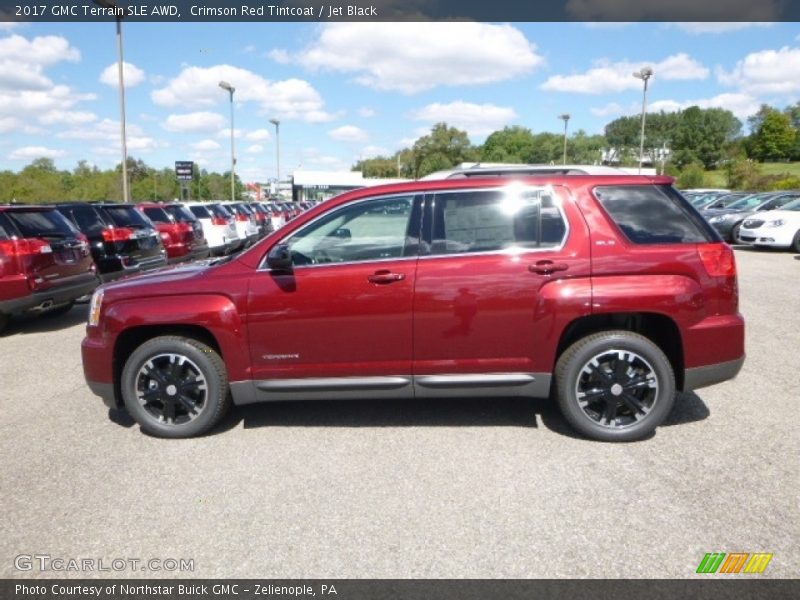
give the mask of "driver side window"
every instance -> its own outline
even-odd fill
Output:
[[[413,195],[387,198],[373,199],[354,203],[333,211],[294,234],[287,242],[294,266],[317,264],[359,262],[403,257],[408,254],[405,248],[409,245],[408,229],[414,201]]]

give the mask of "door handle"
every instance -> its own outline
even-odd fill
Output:
[[[564,271],[568,269],[568,265],[565,263],[555,263],[551,260],[540,260],[528,267],[529,271],[539,274],[547,275],[557,271]]]
[[[388,284],[405,279],[405,274],[395,273],[388,270],[380,270],[368,276],[368,281],[374,284]]]

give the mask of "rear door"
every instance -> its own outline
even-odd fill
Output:
[[[558,320],[569,319],[572,311],[589,310],[583,305],[590,300],[571,287],[562,284],[575,277],[588,281],[590,262],[585,223],[563,189],[511,185],[486,189],[468,189],[436,193],[427,199],[423,237],[430,245],[429,253],[419,259],[415,291],[414,356],[415,391],[419,395],[440,395],[445,389],[459,395],[483,394],[487,387],[507,388],[507,393],[547,394],[553,349],[558,341],[549,339],[558,331]],[[542,296],[546,287],[550,295]]]

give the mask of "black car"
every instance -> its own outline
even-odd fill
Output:
[[[72,202],[56,204],[55,208],[66,217],[88,238],[92,254],[101,278],[105,282],[127,275],[165,266],[167,262],[166,252],[159,233],[151,222],[130,204]]]
[[[725,240],[732,243],[740,243],[739,234],[743,221],[758,212],[779,209],[784,205],[800,196],[800,192],[788,192],[765,192],[752,194],[739,199],[723,208],[704,211],[703,215]]]

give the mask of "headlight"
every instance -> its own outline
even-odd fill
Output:
[[[103,299],[104,293],[103,289],[98,289],[93,293],[90,304],[88,322],[88,326],[97,326],[99,323]]]
[[[724,221],[725,220],[725,216],[715,216],[711,218],[707,221],[711,224],[720,223]]]
[[[768,221],[765,223],[765,227],[780,227],[784,225],[785,225],[786,221],[783,219],[777,219],[772,221]]]

